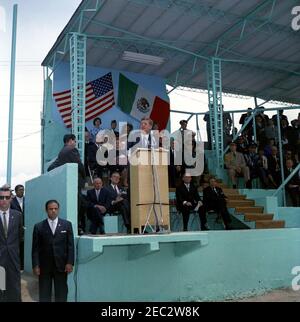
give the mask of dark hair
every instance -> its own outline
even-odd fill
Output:
[[[94,126],[97,120],[101,122],[99,123],[102,124],[101,118],[98,117],[93,120],[93,124]]]
[[[24,188],[24,186],[19,184],[20,185],[16,185],[15,187],[15,191],[17,191],[21,188]]]
[[[113,171],[110,176],[111,177],[115,174],[119,174],[117,175],[121,176],[119,172],[117,171]]]
[[[65,136],[64,134],[63,141],[65,145],[67,143],[71,140],[76,140],[76,136],[73,134],[66,134]]]
[[[58,201],[53,199],[52,200],[48,200],[45,205],[45,209],[48,210],[48,205],[54,203],[56,203],[58,206],[59,209],[60,205]]]
[[[0,192],[10,192],[11,196],[12,194],[11,189],[8,187],[1,187],[0,190]]]
[[[188,121],[186,120],[182,120],[178,123],[181,125],[184,123],[186,123],[187,125]]]
[[[111,123],[117,123],[117,121],[116,120],[112,120]]]

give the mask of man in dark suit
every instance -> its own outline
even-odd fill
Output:
[[[77,163],[78,165],[78,184],[79,188],[84,188],[86,175],[84,166],[80,158],[80,156],[79,152],[76,147],[76,138],[74,134],[66,134],[63,139],[64,145],[64,146],[59,153],[57,159],[48,167],[48,171],[50,171],[54,169],[67,163]]]
[[[293,208],[294,207],[300,207],[300,180],[299,173],[296,173],[289,181],[286,185],[286,190],[289,194],[291,198]],[[287,160],[286,161],[284,171],[284,175],[285,179],[293,172],[294,168],[294,164],[293,160],[289,159]]]
[[[25,224],[25,220],[24,216],[25,210],[25,203],[24,190],[24,186],[22,185],[16,185],[15,187],[15,191],[16,195],[12,200],[11,202],[10,209],[16,210],[22,214],[22,220],[24,226]],[[22,239],[20,243],[20,258],[21,270],[24,270],[24,240]]]
[[[119,186],[118,186],[120,182],[120,174],[117,172],[112,172],[110,180],[111,180],[111,184],[105,188],[108,192],[109,205],[108,212],[112,213],[118,211],[122,214],[123,220],[125,225],[127,229],[127,233],[130,233],[130,206],[128,200],[126,199],[127,195],[123,192],[121,192]]]
[[[67,292],[68,294],[67,278],[68,274],[72,272],[74,263],[74,237],[71,222],[60,218],[58,218],[59,210],[59,203],[55,200],[48,200],[45,206],[48,218],[39,223],[34,226],[32,245],[32,265],[34,274],[39,277],[39,298],[40,302],[51,302],[52,288],[52,283],[54,280],[55,302],[67,302]]]
[[[231,222],[230,215],[227,208],[226,201],[226,197],[223,192],[221,188],[217,186],[217,181],[213,178],[212,177],[209,181],[210,186],[209,186],[203,190],[203,200],[206,210],[206,211],[213,210],[220,214],[222,218],[224,223],[225,229],[230,229],[229,223]]]
[[[57,158],[48,168],[48,172],[54,169],[67,163],[78,163],[78,232],[81,236],[84,225],[85,205],[85,200],[82,195],[81,190],[85,185],[85,179],[86,177],[85,168],[80,158],[80,154],[76,147],[76,138],[74,134],[66,134],[63,139],[64,145]]]
[[[6,285],[6,289],[3,291],[0,290],[0,302],[21,302],[21,287],[20,264],[20,242],[23,238],[23,231],[22,214],[16,210],[10,209],[11,199],[11,190],[7,187],[2,187],[0,190],[0,267],[5,268]]]
[[[183,225],[184,231],[187,231],[188,222],[189,220],[189,216],[192,211],[197,211],[199,215],[201,227],[201,230],[208,230],[206,216],[205,209],[199,195],[196,187],[192,184],[191,180],[192,180],[191,176],[187,173],[185,173],[182,178],[183,181],[181,185],[176,188],[176,206],[178,211],[182,213],[183,219]]]
[[[101,178],[95,178],[93,182],[94,187],[95,188],[87,191],[87,200],[88,206],[87,211],[87,215],[91,222],[90,231],[91,234],[96,234],[99,227],[101,235],[105,233],[104,229],[104,225],[103,218],[109,207],[109,198],[107,189],[103,189],[103,183]]]

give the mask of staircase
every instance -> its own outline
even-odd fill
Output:
[[[273,220],[274,214],[264,214],[264,208],[259,206],[255,206],[255,200],[247,199],[245,195],[241,195],[238,190],[234,189],[230,189],[226,187],[223,183],[219,183],[223,190],[225,195],[228,197],[228,203],[227,201],[228,208],[234,208],[235,212],[234,216],[248,226],[253,229],[264,229],[285,228],[285,222],[281,220]]]

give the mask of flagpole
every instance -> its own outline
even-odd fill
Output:
[[[10,84],[10,92],[9,111],[8,134],[8,141],[7,164],[7,183],[11,186],[12,164],[12,154],[13,132],[13,125],[14,103],[14,96],[15,78],[15,74],[16,52],[16,46],[17,24],[17,13],[18,5],[14,3],[13,10],[13,23],[12,36],[11,59]]]

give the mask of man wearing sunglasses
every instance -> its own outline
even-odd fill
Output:
[[[15,210],[10,209],[11,197],[11,190],[7,187],[2,187],[0,190],[0,265],[5,271],[5,290],[0,291],[0,302],[21,302],[21,287],[20,264],[20,242],[23,238],[23,231],[22,214]]]

